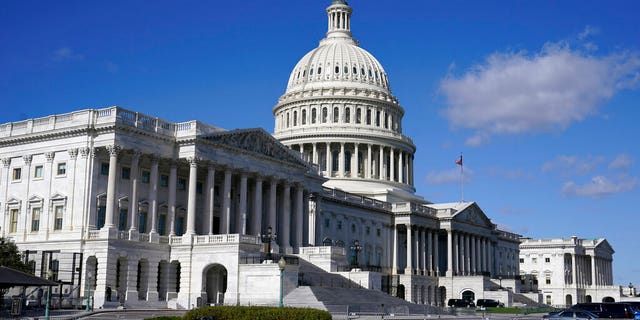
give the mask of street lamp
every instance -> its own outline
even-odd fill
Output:
[[[49,320],[50,318],[50,296],[51,286],[48,286],[47,293],[45,309],[45,320]],[[51,270],[50,269],[47,273],[47,279],[50,280],[53,278],[53,271]]]
[[[529,280],[530,288],[530,292],[533,292],[532,286],[533,282],[533,280],[530,276]]]
[[[272,233],[272,228],[270,225],[267,229],[267,234],[263,235],[260,236],[262,243],[267,245],[266,246],[267,256],[267,260],[272,260],[271,247],[271,242],[276,239],[276,235]]]
[[[360,250],[361,252],[362,248],[359,244],[359,240],[355,240],[353,244],[350,248],[355,254],[354,260],[354,264],[353,265],[357,268],[359,264],[358,263],[358,255]]]
[[[501,291],[502,289],[502,275],[500,275],[498,276],[499,282],[499,287]]]
[[[85,309],[86,311],[90,311],[91,301],[91,287],[92,275],[90,272],[87,276],[87,282],[88,286],[87,295],[87,304]]]
[[[278,267],[280,271],[280,282],[279,301],[279,308],[283,308],[283,273],[286,266],[286,261],[285,261],[283,256],[281,256],[279,261],[278,262]]]

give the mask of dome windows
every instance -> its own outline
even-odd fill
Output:
[[[357,68],[354,66],[352,69],[352,73],[355,75],[357,75]]]
[[[345,121],[346,123],[350,123],[351,121],[351,109],[347,107],[346,109],[345,107]]]
[[[365,69],[363,68],[361,68],[361,75],[364,76],[365,76]]]
[[[314,124],[316,123],[317,115],[317,109],[315,108],[313,108],[311,112],[311,123]]]
[[[294,111],[293,114],[293,126],[297,126],[298,122],[297,124],[298,117],[296,116],[298,115],[297,111]]]
[[[335,68],[335,72],[337,75],[340,71],[340,68],[341,67],[337,66]]]
[[[322,110],[322,123],[326,123],[328,119],[328,111],[326,107],[323,107]]]
[[[308,110],[304,109],[301,112],[302,117],[301,118],[301,123],[302,125],[306,125],[307,111]]]
[[[322,74],[322,67],[318,67],[318,74]]]
[[[339,121],[339,109],[338,107],[334,107],[333,112],[333,121],[334,123],[338,123]]]
[[[343,71],[345,74],[348,74],[348,70],[349,72],[348,66],[344,66]]]
[[[309,75],[312,76],[314,71],[314,70],[312,67],[309,71]]]

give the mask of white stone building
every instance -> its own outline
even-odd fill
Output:
[[[119,305],[189,308],[202,304],[277,304],[280,284],[277,256],[286,254],[288,263],[284,273],[284,295],[301,286],[333,286],[335,277],[342,277],[362,287],[380,290],[413,302],[441,306],[450,298],[495,298],[509,304],[520,289],[518,261],[519,235],[497,229],[476,202],[432,204],[415,194],[413,171],[414,144],[401,132],[404,111],[390,91],[389,80],[380,63],[351,38],[350,23],[351,8],[344,1],[334,0],[328,8],[329,31],[318,47],[303,57],[293,70],[286,91],[274,108],[275,124],[274,137],[261,129],[226,130],[196,121],[174,123],[118,107],[85,110],[0,125],[0,200],[1,234],[16,242],[37,274],[62,281],[56,295],[67,304],[93,296],[94,307]],[[356,256],[359,267],[350,271]]]
[[[607,302],[620,301],[621,297],[620,287],[613,284],[613,273],[612,264],[614,251],[606,239],[581,239],[574,236],[569,238],[538,239],[522,238],[520,246],[520,254],[519,259],[522,289],[528,296],[545,304],[557,306],[570,306],[577,303],[588,302]]]

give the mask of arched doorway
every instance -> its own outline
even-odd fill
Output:
[[[462,299],[469,302],[475,302],[475,295],[473,291],[467,290],[462,292]]]
[[[446,294],[446,287],[442,286],[440,287],[439,288],[439,294],[437,302],[437,305],[441,306],[445,306]]]
[[[405,286],[401,284],[399,284],[397,288],[397,297],[401,299],[405,299]]]
[[[615,299],[609,296],[605,297],[602,300],[602,302],[615,302]]]
[[[573,304],[572,301],[572,295],[568,294],[567,294],[565,298],[565,305],[567,306],[571,306]]]
[[[207,269],[205,269],[205,290],[207,294],[207,304],[224,304],[224,294],[227,289],[227,271],[225,267],[219,264],[213,264]]]
[[[585,298],[585,302],[587,303],[591,303],[592,301],[592,297],[590,295],[586,295]]]

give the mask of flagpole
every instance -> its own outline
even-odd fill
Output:
[[[461,202],[464,202],[464,173],[463,168],[464,166],[464,162],[461,161],[460,170],[461,168]],[[462,154],[461,152],[460,159],[462,159]]]

